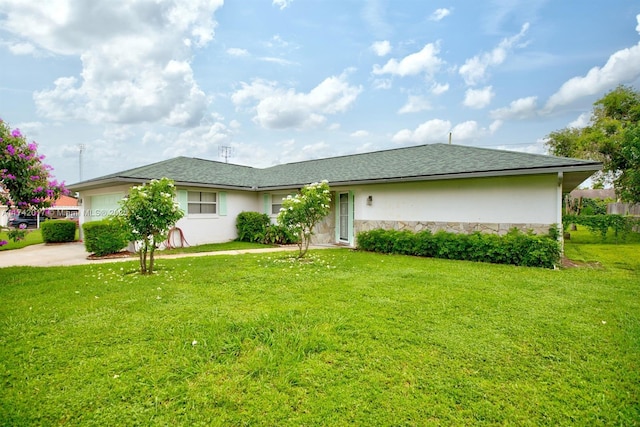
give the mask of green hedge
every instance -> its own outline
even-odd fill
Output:
[[[75,239],[77,225],[74,221],[68,220],[47,220],[49,221],[42,222],[40,227],[43,241],[46,243],[50,243],[73,242]]]
[[[541,236],[530,234],[526,234],[514,229],[504,236],[484,234],[478,232],[471,234],[458,234],[441,231],[434,234],[427,230],[416,233],[405,231],[377,229],[357,234],[358,249],[369,251],[448,259],[551,268],[555,267],[559,263],[561,252],[561,247],[558,241],[548,236]]]
[[[87,251],[98,256],[102,256],[119,252],[128,245],[128,241],[125,229],[118,221],[109,219],[104,219],[106,220],[89,222],[83,224],[84,238],[85,246]]]
[[[251,242],[261,242],[264,236],[266,229],[270,224],[270,220],[267,214],[246,211],[239,214],[236,219],[236,226],[238,234],[237,240]]]

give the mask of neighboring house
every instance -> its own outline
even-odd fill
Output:
[[[79,211],[78,200],[77,198],[65,195],[61,195],[52,205],[51,207],[47,209],[47,216],[53,219],[67,219],[77,221],[79,220]]]
[[[617,201],[617,197],[615,191],[612,187],[608,189],[575,189],[569,193],[569,197],[575,199],[586,198],[590,199],[607,200]]]
[[[562,195],[572,190],[602,167],[598,162],[446,144],[432,144],[285,164],[261,169],[194,158],[180,157],[70,185],[70,189],[79,193],[82,211],[81,222],[101,219],[117,211],[119,202],[132,186],[155,178],[168,177],[176,182],[177,200],[187,215],[177,223],[189,244],[227,241],[236,238],[235,217],[243,211],[255,211],[267,213],[275,220],[283,198],[309,183],[327,179],[333,193],[332,212],[316,229],[315,243],[336,243],[354,246],[357,232],[378,228],[464,232],[478,231],[503,234],[513,227],[546,234],[550,227],[561,222]]]

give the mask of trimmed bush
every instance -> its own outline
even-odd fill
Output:
[[[74,221],[66,220],[49,220],[41,223],[41,232],[44,243],[53,243],[72,242],[75,240],[75,236],[77,225]]]
[[[404,231],[376,229],[366,232],[357,233],[358,249],[375,252],[390,253],[457,260],[463,260],[537,267],[554,268],[560,260],[561,248],[558,241],[548,236],[541,236],[523,233],[516,229],[511,230],[506,236],[500,236],[476,232],[472,234],[458,234],[441,231],[434,234],[427,230],[416,233]]]
[[[248,212],[246,211],[239,214],[236,219],[236,226],[238,234],[237,240],[251,242],[262,242],[264,238],[267,227],[269,227],[271,223],[268,215],[255,212]]]
[[[112,219],[104,219],[106,220],[84,223],[83,226],[85,247],[88,252],[100,256],[116,253],[125,248],[128,244],[127,234],[125,229],[119,221]]]

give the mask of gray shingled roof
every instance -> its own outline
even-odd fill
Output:
[[[262,169],[254,168],[194,158],[180,157],[74,184],[69,187],[73,190],[85,189],[120,181],[143,181],[166,176],[181,184],[193,184],[250,189],[268,189],[300,187],[311,182],[327,179],[332,185],[387,181],[404,181],[453,178],[471,176],[494,176],[563,171],[573,173],[577,185],[602,166],[597,162],[525,153],[447,144],[430,144],[373,152],[284,164]]]

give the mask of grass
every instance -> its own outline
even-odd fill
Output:
[[[603,242],[601,237],[590,232],[585,229],[581,228],[579,230],[571,232],[571,238],[565,246],[565,254],[569,259],[595,267],[597,267],[603,264],[633,271],[640,271],[640,257],[638,253],[640,250],[640,233],[629,233],[624,241],[616,243],[611,231]]]
[[[194,246],[189,246],[181,248],[169,249],[156,252],[160,255],[167,254],[196,253],[235,250],[257,249],[274,247],[275,246],[257,243],[237,241],[228,241],[230,242],[198,245]]]
[[[31,245],[44,243],[41,234],[41,230],[37,229],[28,229],[25,239],[17,242],[13,242],[8,236],[8,233],[5,231],[0,231],[0,240],[4,240],[8,242],[7,245],[0,246],[0,251],[6,250],[19,249]]]
[[[638,425],[640,418],[640,279],[638,243],[618,258],[599,244],[583,243],[573,237],[565,250],[601,260],[594,266],[554,271],[541,269],[354,252],[344,249],[313,251],[309,260],[299,263],[284,253],[159,260],[159,272],[150,277],[136,275],[136,262],[57,268],[12,267],[0,270],[3,279],[0,288],[0,425],[473,425]]]

